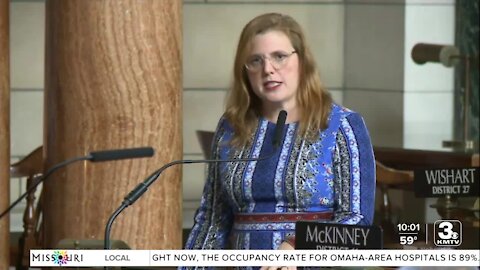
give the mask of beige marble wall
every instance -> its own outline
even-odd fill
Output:
[[[404,19],[405,10],[404,5],[396,5],[389,1],[347,1],[345,19],[345,83],[344,102],[346,106],[362,113],[370,130],[370,134],[374,143],[379,146],[393,146],[402,147],[403,117],[403,83]]]
[[[406,6],[405,23],[405,70],[404,74],[405,88],[404,105],[405,109],[404,118],[405,128],[403,133],[404,139],[404,146],[410,148],[420,148],[436,150],[442,149],[442,140],[453,140],[453,119],[454,69],[445,67],[439,63],[427,63],[423,65],[417,65],[411,60],[410,53],[414,45],[418,43],[425,43],[454,45],[455,41],[454,27],[455,13],[455,1],[429,1],[429,5],[410,4]]]

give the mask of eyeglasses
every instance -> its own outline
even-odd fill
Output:
[[[266,59],[268,59],[275,70],[278,70],[285,66],[289,57],[295,53],[297,52],[295,51],[289,52],[291,53],[280,51],[278,51],[273,53],[269,56],[259,55],[255,55],[250,58],[245,65],[245,66],[249,71],[256,72],[262,69],[266,63]]]

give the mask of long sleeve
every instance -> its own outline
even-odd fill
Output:
[[[375,163],[373,151],[369,135],[365,124],[361,116],[356,113],[352,113],[342,120],[339,130],[336,137],[336,145],[333,160],[335,183],[335,195],[334,222],[345,224],[371,225],[373,221],[375,193]]]
[[[373,221],[375,192],[375,163],[371,141],[365,123],[358,113],[352,112],[344,117],[340,117],[338,124],[334,125],[336,130],[326,130],[327,134],[335,134],[332,142],[333,146],[332,155],[333,191],[333,216],[332,220],[318,220],[321,222],[347,224],[371,225]],[[289,234],[282,239],[294,247],[295,238],[294,234]]]
[[[224,249],[227,245],[229,233],[232,225],[233,219],[232,211],[228,204],[228,201],[221,187],[221,180],[219,176],[219,170],[216,163],[211,163],[208,169],[207,179],[204,188],[200,206],[195,215],[194,224],[187,241],[185,249]],[[224,133],[221,120],[215,134],[212,149],[212,159],[219,159],[220,144],[218,142],[222,140]]]

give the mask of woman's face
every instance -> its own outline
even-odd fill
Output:
[[[296,107],[296,94],[299,83],[299,59],[287,35],[280,31],[273,30],[257,35],[254,39],[251,53],[247,59],[247,72],[249,80],[254,92],[262,101],[263,110],[288,109],[292,109]]]

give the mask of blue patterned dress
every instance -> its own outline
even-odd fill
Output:
[[[336,222],[344,224],[362,224],[369,225],[373,222],[375,182],[375,163],[370,139],[364,122],[359,114],[337,105],[333,105],[329,119],[329,127],[320,134],[318,141],[311,142],[298,135],[298,123],[286,124],[282,146],[271,159],[255,162],[218,163],[210,166],[200,206],[195,216],[195,222],[186,244],[186,249],[277,249],[285,238],[294,234],[295,222],[236,222],[236,215],[271,213],[320,212],[331,212],[334,216],[326,222]],[[219,122],[214,138],[212,149],[213,159],[224,159],[266,156],[273,152],[272,140],[275,124],[260,117],[252,142],[240,149],[230,147],[229,143],[233,135],[233,130],[228,121],[223,118]]]

